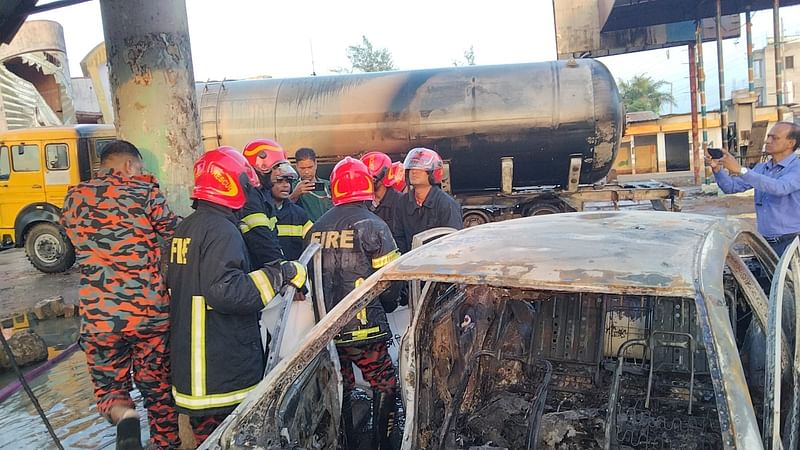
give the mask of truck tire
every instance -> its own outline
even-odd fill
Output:
[[[58,273],[63,272],[70,268],[75,262],[75,254],[73,246],[59,227],[51,223],[38,223],[32,227],[25,237],[25,250],[28,258],[32,265],[42,272],[49,273]]]
[[[525,216],[533,216],[555,214],[563,212],[555,204],[549,203],[539,202],[541,203],[533,203],[526,207],[525,212]]]
[[[481,211],[471,211],[464,214],[463,219],[463,224],[465,228],[484,224],[490,222],[491,220],[487,214]]]

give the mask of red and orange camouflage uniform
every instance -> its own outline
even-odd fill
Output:
[[[171,239],[179,219],[169,208],[156,180],[151,176],[123,177],[109,169],[101,169],[95,178],[81,183],[68,192],[63,209],[62,224],[75,249],[80,270],[79,301],[81,321],[81,345],[86,355],[99,412],[108,418],[112,406],[135,407],[129,393],[132,388],[131,371],[148,413],[151,439],[157,448],[174,448],[178,446],[177,419],[169,377],[169,298],[160,270],[161,249],[158,238]]]

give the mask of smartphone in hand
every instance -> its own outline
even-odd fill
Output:
[[[315,182],[314,185],[314,191],[325,191],[325,183],[321,182]]]
[[[707,150],[712,159],[721,159],[724,155],[722,151],[722,149],[716,148],[707,148]]]

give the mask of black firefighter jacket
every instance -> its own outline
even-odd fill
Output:
[[[461,208],[455,200],[437,186],[433,186],[422,205],[417,205],[413,189],[402,196],[396,211],[401,237],[398,243],[399,248],[402,253],[408,252],[411,248],[413,236],[421,232],[438,227],[451,227],[459,230],[463,228],[463,222]]]
[[[237,226],[238,221],[232,210],[199,200],[196,211],[186,218],[177,228],[173,240],[167,274],[167,284],[171,292],[171,310],[170,349],[173,392],[178,411],[193,416],[223,414],[231,411],[262,378],[265,361],[259,329],[259,312],[280,288],[280,270],[268,268],[251,271],[246,248]]]
[[[325,213],[311,228],[306,237],[306,242],[318,242],[322,247],[322,273],[325,305],[328,312],[367,277],[399,256],[397,248],[388,226],[377,216],[368,210],[365,201],[337,206]],[[376,298],[350,322],[336,338],[335,343],[340,346],[362,345],[390,339],[391,333],[387,320],[385,311],[380,299]],[[393,292],[386,298],[396,298],[398,292]]]
[[[276,215],[274,206],[269,199],[271,195],[263,186],[259,188],[250,188],[246,190],[246,202],[243,208],[238,211],[239,227],[246,243],[253,269],[262,267],[266,264],[285,259],[279,242],[276,230]]]
[[[299,259],[304,248],[304,239],[312,224],[306,212],[303,208],[289,200],[284,200],[279,208],[276,204],[277,234],[280,245],[287,260],[295,260]]]

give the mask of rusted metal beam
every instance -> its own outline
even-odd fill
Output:
[[[702,149],[704,152],[708,145],[707,116],[706,106],[705,87],[705,76],[703,58],[703,52],[702,31],[701,22],[697,20],[695,33],[696,35],[697,62],[697,79],[698,91],[700,99],[700,106],[702,133]],[[709,178],[707,172],[704,167],[704,172],[705,184],[709,183]]]
[[[145,156],[146,169],[157,176],[173,210],[182,215],[190,213],[189,194],[193,185],[193,162],[202,154],[185,0],[101,0],[100,4],[104,27],[110,82],[118,136],[135,144]]]
[[[783,103],[783,59],[782,36],[779,10],[780,6],[780,0],[774,0],[773,11],[774,43],[773,41],[775,64],[776,90],[776,106],[780,107]]]
[[[705,165],[702,152],[700,150],[698,117],[697,78],[696,42],[688,45],[689,63],[690,97],[691,111],[693,162],[693,180],[695,185],[701,184],[700,169]]]
[[[752,31],[751,9],[748,5],[745,16],[746,26],[746,37],[747,49],[746,47],[748,66],[748,90],[751,95],[754,93],[754,61],[753,54]]]
[[[728,148],[728,142],[726,138],[728,121],[727,110],[725,99],[725,86],[724,59],[722,41],[722,28],[721,23],[722,17],[722,12],[721,0],[716,0],[716,41],[718,64],[719,98],[721,142],[721,147],[726,150],[732,150]]]

